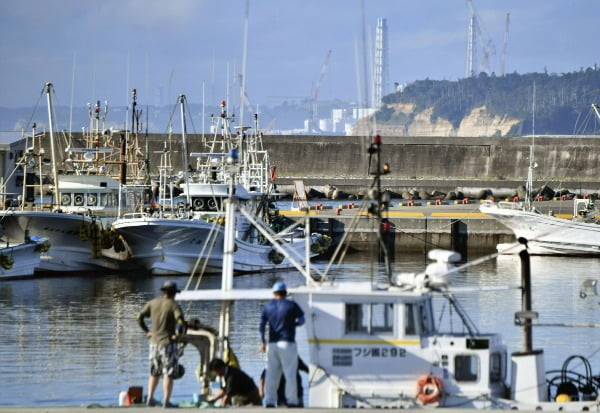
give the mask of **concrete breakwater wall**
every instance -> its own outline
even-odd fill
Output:
[[[384,187],[398,193],[416,188],[429,192],[436,190],[445,192],[458,190],[473,198],[481,189],[492,189],[495,195],[503,197],[525,182],[528,170],[531,139],[526,137],[498,138],[389,137],[383,137],[382,161],[390,164],[391,173],[382,178]],[[298,136],[264,136],[263,141],[264,147],[269,153],[273,165],[277,167],[278,188],[293,192],[292,186],[293,180],[303,180],[307,188],[315,187],[322,191],[328,185],[333,185],[348,192],[355,193],[370,185],[368,148],[372,138],[339,136]],[[534,170],[535,185],[547,185],[555,189],[567,189],[574,192],[598,192],[600,188],[600,137],[536,137],[534,154],[538,167]],[[157,176],[161,153],[168,136],[164,134],[150,134],[147,138],[151,172]],[[172,135],[172,161],[175,172],[182,169],[182,145],[179,135]],[[201,134],[188,134],[188,148],[190,152],[202,152],[206,150]],[[117,133],[113,136],[116,144],[125,137]],[[145,137],[140,137],[139,142],[143,149],[146,143]],[[81,133],[75,133],[74,140],[81,140]]]
[[[382,161],[390,164],[391,173],[382,178],[384,187],[399,193],[416,188],[429,192],[436,190],[445,192],[459,190],[472,196],[484,189],[491,189],[500,196],[507,196],[527,179],[531,138],[405,138],[383,137]],[[265,147],[269,150],[273,164],[277,166],[281,184],[290,184],[293,179],[302,179],[307,186],[332,184],[353,191],[368,184],[369,161],[367,151],[370,139],[357,137],[293,136],[269,136],[264,139]],[[568,189],[574,192],[597,192],[600,188],[597,178],[600,173],[600,138],[554,137],[535,138],[534,156],[538,165],[534,172],[535,184],[540,186],[545,184],[555,189]]]

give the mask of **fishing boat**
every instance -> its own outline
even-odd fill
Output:
[[[528,173],[525,200],[518,203],[485,201],[480,207],[480,211],[494,218],[513,231],[517,239],[522,237],[528,240],[529,249],[531,254],[540,255],[600,255],[600,227],[598,219],[599,212],[592,199],[573,199],[573,213],[571,219],[563,219],[555,216],[551,213],[547,215],[541,213],[532,202],[536,199],[533,188],[533,171],[537,166],[534,157],[534,144],[535,134],[533,134],[530,149]],[[499,251],[511,251],[510,244],[499,244],[497,247]],[[594,104],[591,108],[600,120],[600,110],[598,105]]]
[[[199,272],[221,272],[225,250],[225,233],[223,224],[228,219],[235,221],[234,272],[247,272],[290,268],[291,262],[278,251],[249,223],[248,218],[239,213],[227,218],[224,212],[225,200],[232,195],[256,217],[274,220],[279,218],[268,215],[268,195],[271,188],[269,155],[262,147],[262,141],[259,133],[247,134],[248,127],[239,127],[237,133],[232,133],[231,124],[236,118],[228,114],[226,102],[221,101],[221,115],[213,118],[214,138],[204,146],[205,151],[188,153],[185,116],[186,112],[186,95],[180,95],[178,102],[181,114],[184,170],[180,174],[182,182],[177,196],[164,188],[173,188],[173,184],[162,177],[168,172],[170,151],[164,150],[161,161],[161,174],[158,201],[154,210],[125,214],[112,224],[112,228],[124,238],[131,251],[133,260],[154,274],[187,274]],[[328,239],[320,234],[306,234],[302,228],[294,227],[275,235],[273,239],[298,261],[303,261],[326,250],[329,245]],[[190,164],[189,157],[195,160]]]
[[[50,246],[49,241],[36,236],[30,238],[27,242],[12,245],[4,240],[0,240],[3,246],[0,249],[0,279],[4,279],[30,276],[34,275],[35,270],[39,268],[40,264],[40,255],[48,250]]]
[[[521,203],[485,201],[480,207],[480,211],[494,218],[512,230],[516,238],[527,238],[531,255],[600,255],[600,227],[597,218],[598,212],[592,199],[573,199],[573,214],[571,219],[565,219],[550,215],[543,214],[536,208],[528,209]],[[496,248],[500,251],[506,251],[510,244],[501,244]]]
[[[110,130],[103,128],[108,109],[107,105],[102,109],[99,101],[94,107],[89,106],[90,127],[81,147],[74,146],[71,138],[66,139],[65,158],[59,156],[59,142],[54,133],[54,114],[52,101],[53,87],[50,82],[43,87],[47,98],[49,133],[37,133],[34,124],[31,136],[26,136],[24,156],[18,160],[15,170],[22,173],[22,193],[15,199],[5,201],[6,208],[0,215],[5,236],[12,242],[23,242],[34,234],[48,239],[52,247],[41,255],[40,271],[79,271],[109,269],[121,269],[128,253],[125,243],[117,234],[110,230],[110,224],[116,217],[120,209],[133,210],[149,196],[148,192],[138,180],[127,183],[126,178],[139,173],[134,167],[140,161],[129,159],[126,155],[138,141],[136,136],[126,136],[118,143]],[[46,150],[49,146],[51,154],[47,157]],[[133,173],[127,173],[128,164]]]
[[[520,286],[512,286],[522,291],[522,307],[515,315],[515,323],[523,329],[523,350],[510,354],[499,333],[480,331],[460,304],[449,284],[452,274],[462,269],[456,265],[461,255],[448,251],[434,250],[429,253],[429,258],[435,260],[421,272],[371,278],[366,281],[340,281],[326,278],[326,273],[318,277],[299,265],[298,270],[304,277],[304,285],[288,288],[288,293],[302,308],[306,316],[305,332],[309,357],[308,408],[390,408],[405,409],[430,407],[558,411],[599,411],[597,398],[600,381],[590,373],[584,376],[571,375],[567,365],[557,379],[556,373],[547,380],[543,350],[532,348],[532,327],[537,315],[532,309],[530,267],[526,241],[522,240],[519,256],[522,260],[522,281]],[[210,391],[210,379],[205,368],[212,357],[223,358],[229,347],[229,321],[232,304],[244,300],[268,300],[273,297],[270,289],[234,289],[230,263],[233,257],[231,252],[225,256],[221,289],[198,289],[191,283],[175,298],[183,302],[221,301],[222,305],[218,333],[191,323],[183,340],[199,349],[203,389],[206,394]],[[378,213],[370,219],[381,219],[381,197],[372,191],[373,197],[365,208]],[[374,153],[380,154],[380,139],[376,139],[370,149]],[[228,211],[237,208],[235,198],[225,203]]]

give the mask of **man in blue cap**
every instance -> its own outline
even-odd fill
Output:
[[[259,329],[261,338],[261,352],[267,351],[267,371],[265,381],[265,395],[264,402],[267,407],[275,407],[277,400],[277,391],[282,373],[286,380],[285,393],[288,407],[295,407],[299,405],[296,378],[298,366],[298,352],[295,337],[296,326],[301,326],[305,322],[303,310],[293,301],[287,299],[287,287],[281,280],[273,284],[273,293],[274,299],[268,302],[264,307],[261,314]],[[265,337],[267,323],[269,328],[269,334],[268,347]]]

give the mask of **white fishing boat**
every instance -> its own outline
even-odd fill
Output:
[[[523,328],[523,350],[510,354],[498,333],[479,331],[457,300],[449,284],[452,274],[462,269],[452,264],[461,258],[457,253],[437,250],[429,252],[429,257],[438,261],[428,265],[426,271],[363,281],[347,281],[327,280],[322,273],[317,282],[308,268],[297,267],[305,281],[304,285],[288,288],[288,293],[303,309],[307,319],[303,333],[296,335],[305,337],[309,355],[308,408],[389,408],[406,409],[428,407],[558,411],[599,411],[597,399],[599,382],[591,377],[591,366],[587,377],[568,375],[566,370],[560,381],[546,379],[543,350],[532,347],[532,326],[537,315],[532,309],[529,255],[525,245],[519,253],[522,260],[522,286],[513,286],[521,290],[523,307],[515,315],[515,322]],[[268,300],[273,297],[270,289],[234,289],[231,269],[232,252],[225,256],[221,289],[192,288],[192,281],[175,299],[185,302],[222,301],[218,333],[192,325],[183,339],[199,349],[203,389],[206,394],[210,391],[210,379],[205,368],[212,357],[223,357],[230,345],[228,341],[231,308],[236,302],[246,300]],[[376,193],[370,207],[377,210],[381,220],[381,197]],[[237,206],[233,198],[226,206],[229,214]],[[379,153],[379,144],[374,143],[373,150]],[[233,232],[233,225],[226,225]],[[437,311],[436,304],[443,304]]]
[[[220,272],[225,251],[224,210],[224,200],[233,195],[256,217],[268,217],[266,209],[267,198],[271,183],[268,153],[262,147],[261,137],[257,134],[246,135],[247,127],[240,127],[235,135],[231,131],[231,122],[236,118],[227,113],[226,101],[221,102],[221,115],[213,118],[215,133],[211,142],[207,143],[204,152],[193,152],[188,155],[196,161],[189,164],[188,157],[185,118],[186,96],[181,95],[178,102],[181,110],[184,169],[181,174],[183,181],[180,194],[173,198],[164,188],[172,188],[172,184],[161,177],[156,211],[125,214],[111,225],[124,238],[131,251],[133,260],[154,274],[188,274],[198,272]],[[239,213],[230,218],[235,221],[234,272],[246,272],[289,268],[293,265],[280,253]],[[327,238],[317,234],[306,235],[303,229],[289,228],[273,237],[287,252],[301,262],[323,252],[329,245]],[[168,171],[170,163],[168,159],[170,152],[165,150],[161,164],[161,175]],[[306,238],[308,236],[308,258]]]
[[[565,219],[543,214],[538,209],[528,209],[521,203],[502,202],[496,203],[489,201],[484,202],[480,207],[480,211],[494,218],[513,231],[516,238],[527,238],[531,255],[600,255],[600,226],[596,217],[598,213],[591,199],[573,199],[573,219]],[[499,252],[505,251],[512,244],[498,244]]]
[[[53,86],[48,82],[45,86],[48,110],[49,133],[37,134],[34,125],[31,137],[26,138],[24,156],[18,161],[16,171],[22,171],[22,192],[17,199],[5,201],[6,208],[0,216],[5,236],[12,242],[22,242],[34,234],[48,239],[52,246],[50,251],[42,254],[40,270],[55,271],[79,271],[123,268],[123,263],[129,253],[122,239],[110,229],[110,223],[117,217],[119,209],[134,210],[150,195],[139,182],[132,182],[123,190],[127,178],[140,173],[135,167],[140,161],[124,157],[122,153],[129,153],[131,148],[120,151],[120,147],[128,140],[130,146],[135,145],[137,137],[127,137],[118,145],[111,131],[103,128],[107,110],[106,105],[103,113],[99,101],[93,109],[89,107],[90,125],[89,132],[84,136],[85,146],[74,147],[70,138],[64,151],[65,159],[59,157],[58,142],[54,133],[54,115],[52,101]],[[48,160],[45,150],[49,145],[51,153]],[[128,173],[127,166],[133,171]]]
[[[533,171],[537,166],[534,155],[535,134],[533,134],[530,148],[529,163],[525,200],[517,203],[485,201],[480,207],[480,211],[494,218],[513,231],[515,237],[527,239],[531,255],[600,255],[600,225],[597,217],[599,213],[592,199],[573,199],[573,213],[571,219],[563,219],[550,214],[546,215],[541,213],[535,206],[533,202],[536,197],[533,188]],[[498,251],[512,251],[509,247],[513,244],[499,244],[497,247]],[[600,120],[600,113],[598,105],[593,104],[591,109]]]

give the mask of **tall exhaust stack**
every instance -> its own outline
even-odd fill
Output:
[[[388,50],[387,27],[385,18],[378,18],[377,22],[374,73],[374,79],[372,105],[377,108],[381,107],[382,103],[382,99],[389,91],[388,85],[389,81],[388,56]]]

